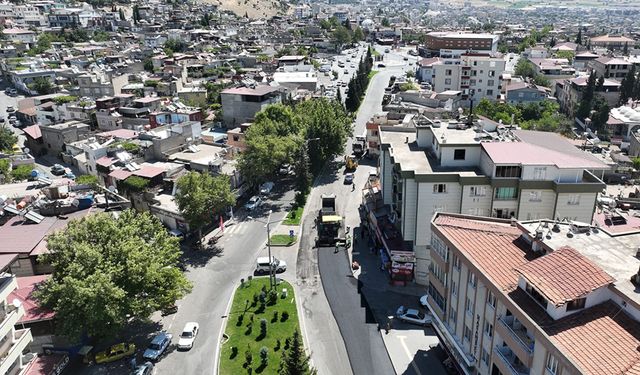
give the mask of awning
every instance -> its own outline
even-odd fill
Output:
[[[322,221],[323,223],[338,222],[342,220],[342,217],[338,215],[329,215],[325,216],[322,216]]]

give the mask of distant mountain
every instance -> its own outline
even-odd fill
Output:
[[[282,0],[200,0],[203,2],[218,5],[219,9],[232,11],[239,16],[247,16],[252,19],[266,18],[267,19],[277,15],[283,15],[288,13],[290,8],[286,1]]]

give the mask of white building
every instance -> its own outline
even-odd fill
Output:
[[[11,375],[16,375],[21,373],[30,363],[35,358],[33,354],[29,353],[28,347],[33,340],[32,334],[30,329],[17,329],[16,325],[25,314],[25,307],[18,301],[7,301],[10,294],[18,287],[16,277],[10,274],[2,273],[0,276],[0,374]]]
[[[410,243],[416,258],[415,281],[426,285],[429,262],[430,232],[429,220],[437,211],[503,218],[514,218],[526,220],[553,218],[575,220],[590,223],[593,217],[597,195],[606,185],[599,179],[608,166],[593,156],[578,149],[557,134],[532,131],[497,129],[495,123],[489,122],[469,128],[464,124],[453,122],[432,122],[426,119],[418,122],[415,129],[396,127],[379,127],[380,144],[379,173],[383,204],[390,206],[390,220],[401,233],[404,243]],[[386,249],[390,254],[395,249]]]
[[[432,82],[434,91],[439,92],[452,90],[463,92],[462,100],[472,100],[477,103],[480,99],[485,98],[492,100],[497,100],[500,96],[500,87],[501,83],[500,78],[505,69],[506,61],[503,57],[492,57],[488,55],[463,55],[459,58],[449,59],[442,59],[431,62]]]

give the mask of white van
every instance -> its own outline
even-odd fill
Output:
[[[276,273],[285,272],[287,266],[285,262],[274,257],[271,257],[271,262],[269,262],[269,257],[258,257],[256,263],[256,268],[255,272],[260,275],[268,274],[270,269],[270,263],[272,268]]]

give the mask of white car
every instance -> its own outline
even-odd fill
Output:
[[[402,321],[409,323],[418,325],[425,326],[431,325],[432,321],[430,314],[425,314],[416,309],[407,309],[406,310],[404,306],[400,306],[396,312],[396,318]]]
[[[178,349],[182,349],[187,350],[192,348],[194,342],[199,330],[199,324],[195,322],[188,322],[183,329],[179,339],[178,345]]]
[[[270,266],[276,273],[281,273],[287,270],[287,265],[285,261],[276,258],[272,256],[270,262],[269,257],[261,257],[257,258],[256,263],[256,271],[255,269],[256,274],[261,275],[268,274]]]
[[[245,204],[245,208],[248,210],[253,210],[259,207],[262,203],[262,199],[258,196],[254,196],[249,199],[249,201]]]
[[[264,182],[260,187],[260,193],[264,195],[269,194],[272,190],[274,186],[274,183],[272,182]]]

